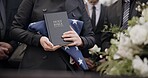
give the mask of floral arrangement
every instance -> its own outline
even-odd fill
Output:
[[[129,26],[127,30],[122,31],[121,32],[117,26],[112,26],[110,30],[114,33],[114,37],[115,38],[111,39],[111,47],[102,54],[100,55],[106,55],[107,57],[106,56],[107,61],[105,61],[102,63],[97,65],[96,71],[100,72],[101,74],[114,75],[135,75],[139,76],[148,77],[148,59],[144,56],[147,56],[148,58],[148,3],[146,4],[142,3],[135,9],[138,11],[142,12],[141,15],[141,17],[134,17],[128,22]],[[93,47],[95,48],[90,49],[90,52],[94,54],[96,51],[98,55],[100,53],[98,47]]]

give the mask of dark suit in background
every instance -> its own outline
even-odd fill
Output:
[[[23,69],[34,70],[67,70],[67,64],[65,64],[65,62],[69,64],[69,58],[68,54],[61,49],[59,49],[54,52],[47,52],[41,47],[40,43],[40,39],[42,36],[42,35],[28,31],[27,30],[28,26],[30,23],[42,20],[44,20],[43,15],[43,14],[47,13],[56,12],[67,11],[68,15],[68,18],[75,19],[79,20],[84,21],[84,26],[82,29],[82,33],[81,31],[80,36],[83,42],[83,47],[80,48],[83,54],[83,50],[93,47],[95,43],[95,40],[93,36],[94,34],[92,31],[92,29],[89,17],[85,9],[84,4],[82,0],[66,0],[66,3],[65,0],[24,0],[23,1],[18,10],[18,12],[15,17],[15,19],[13,22],[12,28],[11,28],[9,36],[13,39],[27,44],[28,45],[26,51],[25,49],[25,54],[23,60],[21,64],[21,68]],[[63,60],[64,58],[64,62]]]
[[[104,21],[105,14],[106,12],[105,13],[106,8],[107,7],[101,4],[101,10],[100,17],[95,28],[94,29],[95,37],[96,41],[96,45],[99,47],[101,47],[101,39],[102,31],[101,30],[103,29]]]
[[[105,20],[107,21],[105,21],[108,26],[113,25],[120,26],[121,28],[122,24],[123,10],[123,0],[119,0],[107,8],[106,16]],[[102,50],[106,50],[105,49],[110,47],[110,41],[113,36],[113,34],[109,32],[104,32],[102,35],[101,41],[102,43]],[[148,0],[131,0],[130,9],[129,15],[129,19],[130,19],[134,16],[140,16],[140,13],[134,9],[137,7],[137,3],[135,2],[139,1],[143,3],[144,1],[144,3]]]
[[[15,49],[17,46],[17,42],[13,41],[8,37],[8,33],[13,19],[15,14],[17,11],[17,9],[22,0],[3,0],[3,2],[5,10],[5,16],[2,16],[2,18],[0,14],[0,16],[3,20],[4,19],[6,20],[1,22],[3,22],[3,26],[1,30],[0,31],[1,33],[0,42],[5,42],[11,45],[13,50],[15,50]],[[0,61],[0,67],[4,69],[6,69],[4,68],[10,69],[18,66],[13,66],[10,64],[9,64],[7,60],[9,59],[9,57],[7,58]],[[8,57],[9,56],[11,55],[13,51],[10,51],[10,53],[8,53]]]
[[[105,15],[106,11],[105,13],[106,8],[107,7],[103,5],[98,1],[100,0],[88,0],[85,2],[87,13],[88,11],[88,14],[92,20],[92,15],[91,10],[92,12],[92,6],[94,5],[96,8],[96,24],[97,25],[93,26],[93,31],[95,34],[96,45],[99,47],[101,47],[101,38],[102,32],[101,31],[103,28]]]

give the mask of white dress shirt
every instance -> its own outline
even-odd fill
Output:
[[[96,9],[96,26],[100,17],[101,9],[101,4],[99,2],[95,5]],[[93,11],[92,7],[94,6],[87,1],[88,10],[89,12],[90,18],[92,18],[92,9]]]

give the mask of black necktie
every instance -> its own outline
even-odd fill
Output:
[[[5,32],[5,30],[6,26],[5,28],[6,22],[6,18],[5,9],[4,5],[3,0],[0,0],[0,18],[1,16],[0,20],[1,18],[1,23],[2,23],[0,27],[1,31],[0,32],[1,39],[3,39]]]
[[[129,17],[130,5],[130,0],[125,0],[124,6],[123,10],[124,8],[123,17],[122,21],[123,19],[122,24],[122,29],[127,29],[128,27],[128,21]]]
[[[92,19],[91,20],[93,28],[94,30],[96,23],[96,7],[94,5],[92,8]]]

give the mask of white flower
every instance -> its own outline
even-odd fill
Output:
[[[143,63],[139,56],[135,56],[135,57],[132,62],[133,68],[137,70],[141,70],[141,67]]]
[[[131,46],[131,42],[129,38],[123,35],[125,34],[121,33],[120,41],[118,46],[118,50],[116,54],[115,53],[115,57],[117,55],[119,55],[123,57],[130,57],[131,59],[132,55],[130,52],[128,52],[130,48],[128,47]]]
[[[132,65],[134,69],[139,71],[142,76],[148,76],[148,62],[146,58],[144,59],[144,63],[139,56],[135,56],[135,59],[133,59],[132,64]]]
[[[142,10],[140,5],[138,5],[136,9],[137,11],[141,12]]]
[[[145,21],[146,21],[144,17],[140,17],[139,20],[140,25],[141,24],[145,23]]]
[[[109,6],[119,0],[100,0],[100,3],[104,5]]]
[[[148,33],[147,28],[144,26],[137,25],[132,28],[131,29],[129,32],[130,37],[133,43],[134,44],[138,45],[142,45],[147,39]]]
[[[115,55],[114,53],[113,59],[116,59],[114,60],[119,59],[122,57],[116,53]]]
[[[94,47],[90,49],[89,50],[89,54],[96,54],[94,53],[100,52],[101,48],[97,48],[99,47],[96,45],[94,45]]]
[[[148,22],[144,23],[143,25],[147,31],[148,29]],[[147,34],[146,41],[145,40],[144,45],[148,44],[148,36]]]
[[[130,38],[126,36],[122,33],[121,32],[120,40],[120,44],[118,45],[128,46],[126,47],[131,47],[132,45]]]
[[[111,44],[119,45],[117,44],[119,44],[119,41],[115,39],[111,39]]]
[[[118,55],[125,58],[129,59],[133,59],[133,55],[138,53],[142,50],[140,48],[133,44],[129,37],[125,36],[122,32],[121,34],[120,41],[118,46],[118,50],[115,55],[114,57],[116,60],[117,55]]]
[[[142,11],[142,15],[147,22],[148,22],[148,8],[147,8]]]

